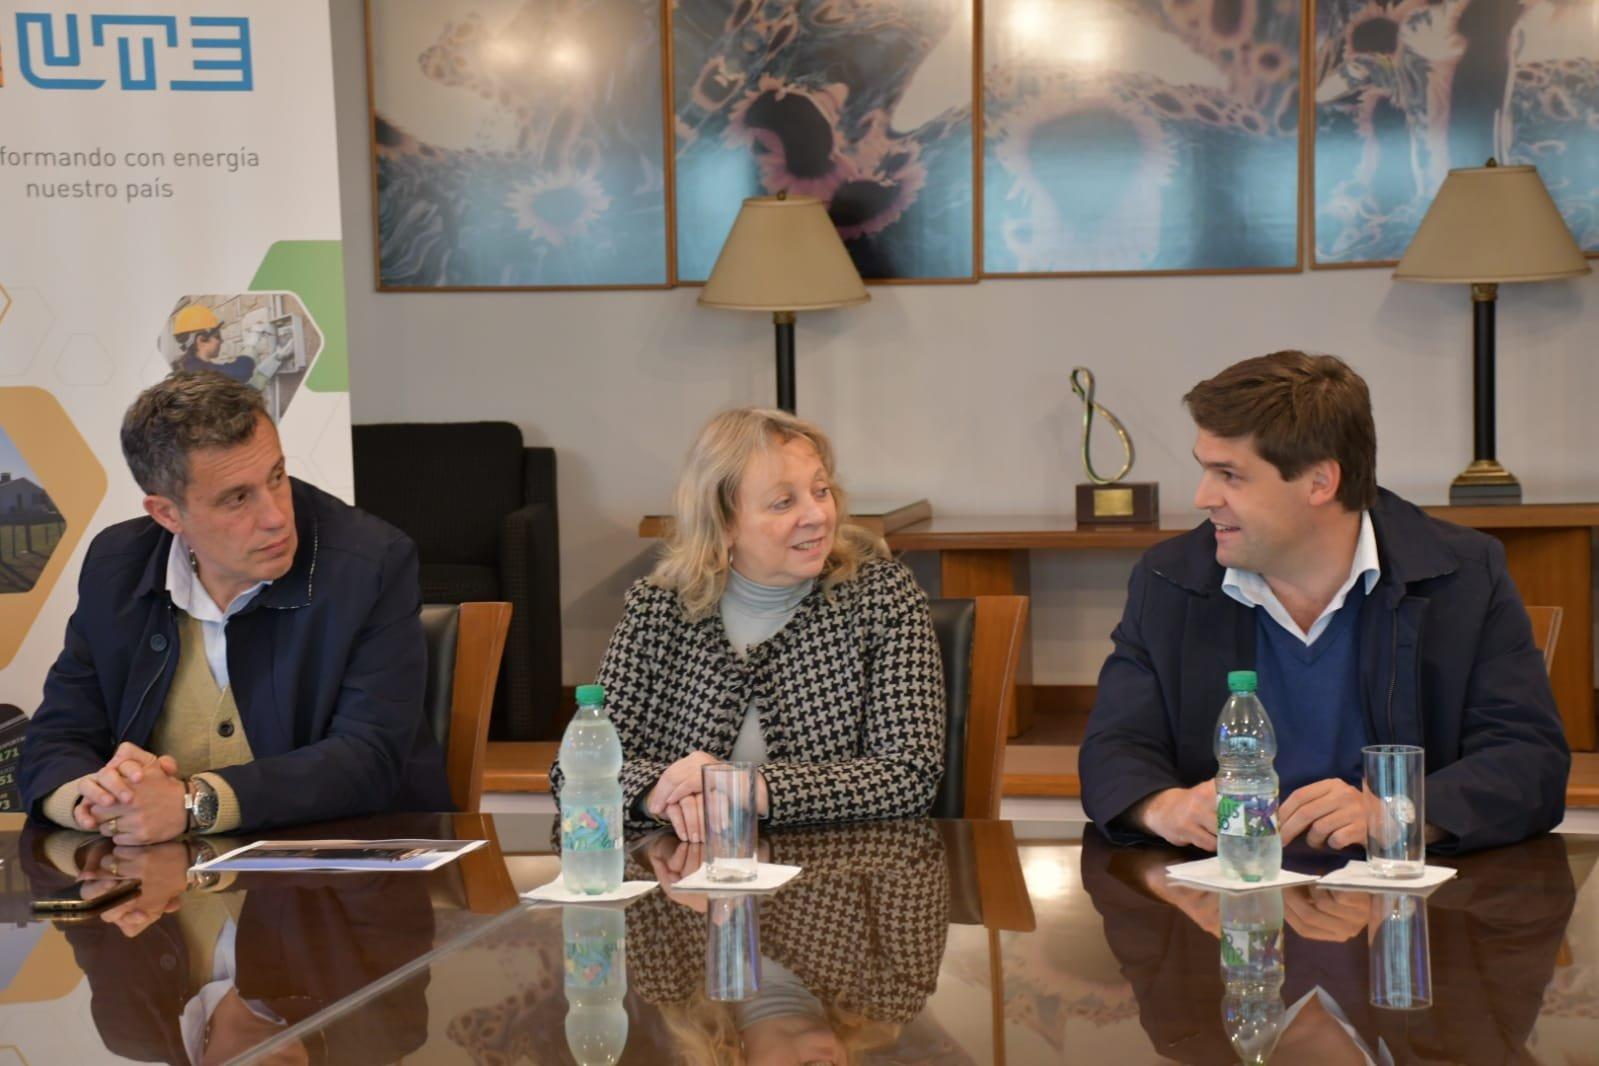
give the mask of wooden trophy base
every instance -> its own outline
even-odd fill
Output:
[[[1102,484],[1080,483],[1076,486],[1076,521],[1079,526],[1158,526],[1159,516],[1158,483],[1127,483]]]

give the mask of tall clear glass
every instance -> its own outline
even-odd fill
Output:
[[[757,874],[758,823],[756,766],[750,763],[716,763],[702,767],[703,804],[706,838],[705,856],[708,880],[721,883],[740,883],[754,880]]]
[[[1369,953],[1370,1001],[1375,1007],[1398,1010],[1423,1009],[1433,1004],[1426,900],[1424,896],[1402,893],[1376,893],[1371,896],[1372,915],[1368,925]]]
[[[1408,745],[1374,745],[1364,747],[1364,790],[1367,806],[1367,863],[1374,876],[1398,880],[1422,877],[1425,867],[1425,753],[1423,747]]]
[[[737,1002],[753,999],[760,990],[760,959],[758,915],[756,897],[751,894],[710,893],[707,898],[706,993],[712,1001]]]

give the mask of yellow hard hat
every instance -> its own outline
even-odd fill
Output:
[[[222,324],[217,315],[208,307],[202,304],[190,304],[181,309],[174,318],[172,328],[173,335],[177,336],[196,331],[214,329]]]

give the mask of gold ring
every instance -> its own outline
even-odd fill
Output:
[[[105,823],[110,833],[113,837],[117,832],[118,817],[113,817]]]
[[[119,865],[114,857],[109,860],[109,868],[113,877],[120,877]]]

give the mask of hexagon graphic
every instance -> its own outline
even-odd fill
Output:
[[[56,376],[62,384],[74,386],[103,386],[111,381],[115,373],[115,365],[98,338],[91,334],[77,333],[69,336],[61,351],[56,358]]]
[[[284,240],[270,246],[251,282],[251,290],[279,290],[293,293],[301,299],[319,323],[325,339],[324,349],[313,373],[307,376],[305,386],[316,392],[347,392],[349,388],[347,325],[342,248],[338,240]]]
[[[106,473],[53,394],[37,387],[0,387],[0,669],[9,665],[81,539],[107,488]]]
[[[14,287],[6,293],[5,314],[0,319],[0,376],[17,376],[26,372],[37,357],[55,322],[54,311],[38,290],[31,287]]]
[[[157,350],[168,366],[176,370],[217,372],[260,389],[270,417],[279,422],[306,378],[323,347],[323,332],[296,293],[263,291],[232,294],[202,294],[181,296],[164,322],[157,338]]]

